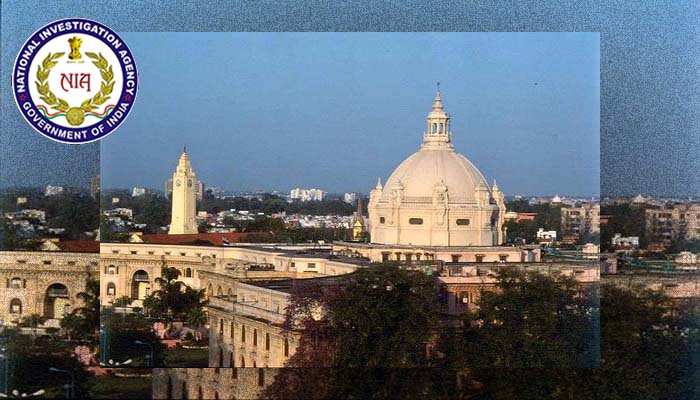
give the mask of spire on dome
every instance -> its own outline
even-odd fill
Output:
[[[492,191],[499,191],[499,188],[497,184],[496,179],[494,179],[492,189]]]
[[[429,145],[432,147],[451,147],[451,136],[449,124],[449,116],[444,109],[441,97],[439,81],[437,85],[437,90],[431,110],[428,114],[427,119],[427,129],[424,135],[424,145]]]
[[[187,154],[185,153],[187,153],[186,149],[186,145],[183,145],[183,153]]]
[[[381,178],[378,178],[377,183],[375,187],[375,189],[380,190],[382,190],[383,186],[382,188]]]

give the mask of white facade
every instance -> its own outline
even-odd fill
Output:
[[[45,196],[49,196],[62,194],[64,191],[64,187],[62,186],[57,186],[47,185],[45,189]]]
[[[353,192],[349,193],[345,193],[344,196],[344,202],[352,204],[354,204],[357,198],[357,194]]]
[[[555,242],[557,239],[557,232],[555,231],[544,231],[544,229],[543,228],[539,228],[536,235],[538,240],[538,241],[551,242]]]
[[[616,248],[639,248],[639,237],[634,236],[626,237],[622,237],[620,233],[616,233],[611,240],[612,246]]]
[[[441,246],[497,246],[505,241],[503,226],[505,211],[504,197],[495,182],[490,189],[482,173],[467,159],[455,151],[451,142],[450,116],[444,111],[439,91],[435,98],[433,107],[427,118],[427,127],[420,150],[409,157],[397,167],[383,186],[380,180],[370,195],[369,210],[372,243],[387,244]]]
[[[289,196],[291,200],[299,200],[303,202],[310,201],[322,201],[326,195],[325,191],[318,189],[306,189],[296,188],[291,190]]]

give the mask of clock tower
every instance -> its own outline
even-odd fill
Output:
[[[185,147],[179,159],[177,167],[173,175],[172,204],[172,217],[169,232],[169,234],[194,234],[198,233],[196,218],[196,179],[195,174],[191,166],[189,158]]]

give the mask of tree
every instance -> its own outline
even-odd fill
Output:
[[[392,397],[403,394],[425,392],[429,385],[419,379],[420,374],[404,374],[414,368],[428,367],[430,363],[426,356],[426,345],[434,334],[436,323],[436,299],[431,278],[422,273],[385,266],[365,269],[342,277],[336,282],[320,284],[298,284],[288,305],[285,326],[288,334],[299,334],[297,349],[281,372],[263,396],[274,398],[343,398]],[[319,385],[307,385],[310,378]]]
[[[480,399],[508,399],[573,398],[572,390],[576,390],[576,398],[588,398],[584,389],[594,390],[579,383],[587,368],[595,368],[598,364],[598,299],[596,286],[584,288],[572,278],[504,268],[499,271],[495,288],[482,291],[476,312],[464,316],[463,330],[447,330],[440,341],[440,351],[446,357],[443,361],[446,368],[456,371],[468,371],[467,381],[477,382],[482,385]],[[468,391],[469,385],[461,387],[460,391]]]
[[[208,319],[206,312],[201,308],[195,308],[190,310],[187,314],[186,319],[186,323],[191,326],[195,327],[195,335],[194,337],[195,341],[202,341],[202,335],[199,329],[207,323]]]
[[[22,318],[18,326],[33,328],[33,335],[36,336],[38,327],[46,321],[46,317],[43,316],[37,313],[34,313]]]
[[[188,313],[195,309],[201,309],[205,303],[205,291],[193,289],[179,280],[180,272],[177,268],[169,267],[164,263],[161,269],[161,276],[154,279],[160,288],[153,293],[154,300],[149,300],[149,309],[170,323],[176,320],[181,321],[185,319]]]
[[[100,302],[100,286],[99,281],[90,276],[86,280],[85,290],[75,295],[82,301],[82,306],[73,310],[61,320],[61,327],[65,329],[70,337],[75,336],[85,338],[96,335],[99,329],[100,323],[100,313],[101,309]]]

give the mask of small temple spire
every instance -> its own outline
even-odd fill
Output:
[[[380,190],[382,190],[383,187],[381,182],[381,178],[378,178],[377,183],[375,187],[375,189]]]
[[[498,187],[496,179],[494,179],[492,189],[492,191],[499,191],[499,187]]]

